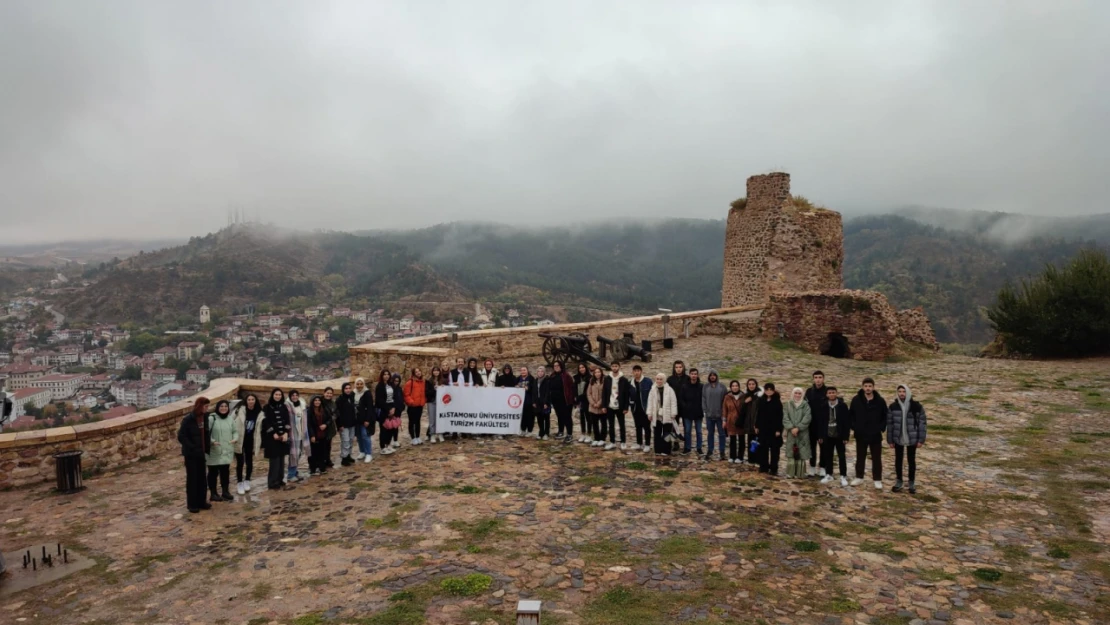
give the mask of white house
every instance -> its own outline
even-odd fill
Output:
[[[211,322],[210,310],[208,306],[202,305],[199,310],[199,320],[201,324],[205,324]]]
[[[29,388],[23,388],[9,395],[13,405],[13,420],[26,414],[24,410],[24,404],[31,403],[37,408],[42,408],[51,402],[52,397],[51,391],[47,389]]]

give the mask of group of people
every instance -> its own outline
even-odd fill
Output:
[[[833,455],[837,455],[842,486],[863,484],[868,453],[875,487],[882,490],[882,436],[895,453],[896,481],[893,492],[903,491],[903,457],[908,462],[908,492],[915,493],[916,449],[926,442],[926,413],[907,385],[896,386],[897,399],[888,405],[868,377],[849,404],[835,387],[826,385],[822,371],[814,371],[809,389],[794,387],[784,401],[772,382],[760,386],[756,379],[722,381],[713,369],[702,382],[699,371],[675,360],[670,377],[661,372],[648,379],[638,363],[626,377],[619,362],[612,362],[608,371],[579,362],[573,375],[560,362],[538,367],[534,376],[527,366],[515,371],[507,363],[498,370],[488,358],[480,368],[477,359],[458,359],[453,369],[412,370],[408,379],[384,369],[371,391],[363,378],[342,385],[338,397],[330,386],[304,403],[297,390],[273,389],[265,403],[253,394],[245,394],[233,411],[227,399],[217,402],[213,411],[209,399],[199,397],[177,432],[186,466],[187,506],[191,513],[212,507],[210,501],[230,501],[230,464],[234,460],[238,494],[250,491],[254,456],[260,449],[269,463],[268,486],[271,490],[294,488],[302,459],[306,460],[310,477],[333,469],[332,440],[339,436],[339,463],[344,466],[373,460],[373,436],[379,436],[379,453],[389,456],[400,447],[399,432],[404,415],[412,446],[442,442],[458,433],[436,431],[437,388],[441,386],[492,386],[524,389],[520,436],[588,444],[599,450],[639,450],[663,456],[694,451],[710,462],[716,457],[775,477],[785,448],[787,478],[819,478],[823,484],[834,480]],[[854,431],[856,444],[855,478],[848,483],[845,445]],[[626,435],[626,421],[631,413],[636,444]],[[425,430],[420,427],[425,412],[429,421]],[[551,434],[552,412],[558,429]],[[580,434],[573,435],[576,415]],[[708,445],[703,449],[703,423]]]

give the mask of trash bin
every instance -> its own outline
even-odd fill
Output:
[[[82,450],[75,450],[55,454],[57,489],[58,493],[67,494],[73,493],[83,490],[81,462]]]

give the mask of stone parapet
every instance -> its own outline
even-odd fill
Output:
[[[923,345],[934,350],[939,350],[939,344],[927,315],[922,307],[897,311],[898,327],[898,336],[908,342]]]

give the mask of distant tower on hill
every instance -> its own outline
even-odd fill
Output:
[[[842,288],[843,240],[841,218],[838,212],[814,206],[804,199],[792,197],[790,193],[790,177],[788,173],[776,172],[747,178],[747,197],[733,203],[728,217],[726,229],[722,294],[722,307],[729,307],[769,303],[772,293],[818,291]]]
[[[209,323],[211,319],[209,306],[202,305],[199,310],[199,320],[201,324]]]

